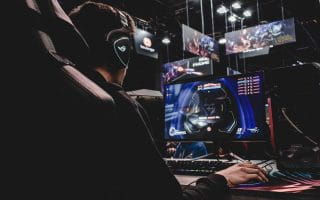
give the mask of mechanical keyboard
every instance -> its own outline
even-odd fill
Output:
[[[206,176],[212,173],[222,170],[231,166],[235,164],[235,163],[226,162],[214,160],[206,159],[195,160],[189,159],[175,159],[169,158],[171,159],[164,159],[166,163],[173,173],[177,175],[189,175],[202,176]]]

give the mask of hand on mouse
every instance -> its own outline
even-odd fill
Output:
[[[267,173],[262,169],[256,165],[249,162],[245,162],[245,163],[236,164],[228,168],[223,170],[216,173],[225,177],[227,181],[229,187],[234,187],[240,184],[246,183],[247,182],[251,180],[258,180],[262,182],[267,182],[269,181],[267,177],[266,178]]]

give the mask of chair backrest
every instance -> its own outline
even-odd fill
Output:
[[[37,1],[43,17],[46,19],[49,26],[47,26],[48,30],[52,33],[50,36],[52,40],[55,45],[56,50],[62,55],[66,57],[70,60],[77,65],[77,68],[87,65],[88,60],[89,56],[89,50],[88,46],[86,42],[80,33],[74,25],[71,20],[66,14],[60,6],[57,0],[46,0],[44,1]]]
[[[15,11],[17,15],[16,24],[17,29],[11,38],[17,43],[17,49],[12,56],[16,58],[12,63],[10,75],[12,79],[10,102],[8,106],[12,108],[8,122],[13,125],[9,132],[12,137],[9,144],[14,160],[11,167],[15,170],[14,176],[19,177],[19,182],[27,191],[25,197],[29,194],[34,198],[43,197],[43,192],[48,197],[55,199],[95,198],[97,194],[102,195],[107,167],[106,151],[109,151],[106,147],[108,136],[113,130],[112,123],[114,111],[114,102],[111,96],[76,69],[76,65],[85,65],[88,51],[87,45],[80,34],[73,25],[71,21],[63,11],[56,0],[24,0],[19,2]],[[101,191],[92,194],[92,189]]]

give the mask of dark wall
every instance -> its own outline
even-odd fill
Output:
[[[276,136],[279,147],[284,147],[293,144],[304,144],[309,146],[313,144],[309,142],[290,125],[283,115],[281,109],[284,108],[288,116],[304,134],[319,142],[320,142],[319,126],[320,118],[320,68],[310,64],[309,65],[305,65],[293,67],[276,69],[271,71],[268,78],[272,83],[272,88],[271,92],[274,108],[274,120],[276,124]]]

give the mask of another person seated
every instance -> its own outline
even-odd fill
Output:
[[[102,187],[106,190],[105,195],[105,199],[119,200],[145,199],[160,200],[177,200],[218,199],[228,191],[228,187],[237,185],[248,181],[252,179],[257,179],[263,181],[267,181],[264,171],[255,165],[249,163],[239,164],[204,178],[198,180],[195,187],[182,190],[174,175],[170,171],[163,160],[158,151],[151,136],[151,132],[150,123],[144,110],[140,104],[129,96],[122,87],[129,61],[132,40],[131,39],[135,29],[134,22],[128,14],[108,5],[89,1],[74,9],[70,14],[71,18],[88,43],[91,50],[91,64],[87,69],[83,69],[90,78],[111,94],[115,101],[116,105],[115,125],[117,128],[108,132],[109,141],[105,141],[106,145],[105,155],[101,160],[108,159],[110,164],[105,171],[109,178],[105,181],[108,185]],[[106,129],[108,129],[108,122],[106,122]]]

